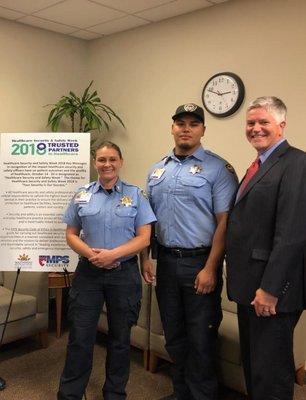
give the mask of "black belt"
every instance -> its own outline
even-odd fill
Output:
[[[136,256],[132,256],[134,257],[127,259],[129,260],[121,261],[120,263],[121,265],[127,263],[134,263],[138,261],[138,257]]]
[[[163,246],[159,244],[158,246],[161,251],[167,254],[171,254],[172,255],[180,258],[185,257],[190,257],[202,255],[207,255],[210,253],[211,247],[202,247],[190,249],[177,247],[173,248]]]

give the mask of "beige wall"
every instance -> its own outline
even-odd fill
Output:
[[[122,146],[126,162],[124,176],[131,181],[142,185],[149,166],[168,152],[172,145],[170,130],[171,117],[177,105],[190,101],[200,104],[203,85],[210,76],[221,71],[231,71],[240,75],[246,85],[246,99],[240,110],[234,116],[219,120],[207,114],[207,130],[203,145],[230,160],[241,177],[255,153],[244,138],[244,120],[246,104],[259,95],[277,95],[285,101],[289,109],[287,136],[291,143],[306,150],[306,133],[302,124],[306,106],[306,2],[302,0],[233,0],[225,3],[180,17],[103,38],[90,43],[90,76],[94,78],[98,88],[103,89],[103,96],[110,105],[114,107],[123,118],[127,127],[126,132],[119,128],[115,134],[108,136]]]
[[[306,135],[301,124],[306,103],[306,26],[304,22],[306,13],[306,2],[302,0],[232,0],[207,9],[89,42],[0,19],[0,105],[0,132],[29,131],[46,131],[46,120],[49,110],[41,106],[56,101],[64,93],[71,89],[81,92],[92,78],[105,103],[111,105],[125,121],[127,129],[123,129],[117,124],[113,124],[112,133],[105,136],[121,144],[125,159],[123,177],[142,186],[149,166],[168,152],[172,146],[170,131],[171,117],[177,105],[190,101],[200,104],[203,85],[211,75],[221,71],[232,71],[240,75],[246,85],[246,99],[242,107],[234,116],[219,120],[207,114],[206,121],[207,129],[203,145],[231,161],[240,177],[254,156],[254,152],[244,138],[244,117],[246,105],[250,100],[260,95],[269,94],[280,96],[287,104],[289,109],[288,127],[286,134],[291,143],[306,150]]]
[[[88,44],[84,41],[9,21],[0,18],[0,102],[1,106],[0,119],[0,132],[24,132],[47,131],[46,123],[49,109],[43,107],[43,105],[56,102],[60,96],[72,89],[79,90],[85,88],[89,81],[87,77],[88,65]]]

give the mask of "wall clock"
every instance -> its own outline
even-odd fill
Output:
[[[240,77],[233,73],[229,72],[222,72],[216,74],[209,79],[203,88],[202,97],[203,105],[208,112],[217,117],[226,117],[236,112],[241,105],[243,101],[245,93],[245,87]]]

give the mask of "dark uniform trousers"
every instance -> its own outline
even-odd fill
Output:
[[[198,296],[194,288],[195,278],[206,262],[208,255],[199,255],[183,256],[171,254],[159,247],[157,265],[157,281],[156,292],[166,340],[166,348],[173,362],[173,382],[174,392],[178,400],[217,400],[216,355],[216,344],[219,326],[222,319],[221,301],[222,277],[222,265],[218,277],[218,285],[213,293]]]
[[[72,285],[69,298],[69,317],[71,325],[65,365],[60,381],[60,385],[57,400],[81,400],[86,389],[92,368],[93,350],[96,338],[97,325],[104,302],[106,304],[109,329],[107,348],[107,355],[105,367],[106,371],[106,377],[103,389],[104,400],[117,400],[126,399],[125,387],[129,378],[130,356],[130,329],[137,321],[140,309],[141,293],[141,279],[136,256],[133,259],[122,263],[118,268],[110,270],[100,269],[94,266],[87,260],[83,258],[79,262]]]
[[[292,400],[294,392],[295,366],[293,352],[293,335],[294,329],[302,312],[292,313],[281,313],[268,317],[257,317],[253,307],[243,306],[238,304],[238,316],[240,339],[241,352],[247,389],[250,400]]]

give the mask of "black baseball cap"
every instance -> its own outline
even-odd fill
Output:
[[[204,112],[203,108],[193,103],[188,103],[183,105],[182,105],[177,108],[175,113],[172,117],[173,120],[176,120],[180,115],[185,114],[192,114],[198,119],[202,121],[200,122],[205,122]]]

